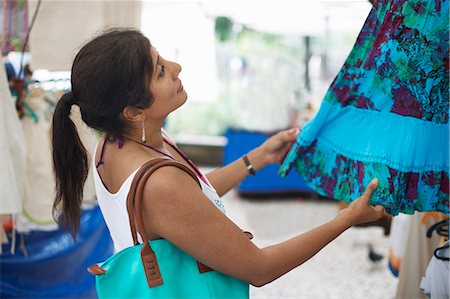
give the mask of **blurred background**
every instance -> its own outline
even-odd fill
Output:
[[[371,7],[368,0],[328,1],[89,1],[43,1],[29,40],[30,66],[36,72],[35,76],[58,76],[52,72],[69,71],[73,56],[84,42],[103,28],[115,26],[130,26],[140,28],[164,57],[179,62],[183,68],[181,78],[189,97],[189,104],[170,116],[167,122],[167,129],[177,135],[206,136],[223,136],[227,128],[232,127],[250,130],[279,130],[303,121],[296,115],[303,110],[316,110],[327,88],[347,57]],[[29,1],[29,16],[35,11],[38,1]]]
[[[3,226],[1,263],[1,297],[71,298],[95,298],[93,279],[85,270],[86,266],[105,259],[112,254],[111,242],[95,203],[95,195],[90,176],[85,189],[84,215],[80,237],[76,243],[57,227],[51,215],[54,184],[51,167],[49,132],[53,109],[60,96],[70,90],[70,67],[75,54],[86,41],[103,30],[112,27],[138,27],[165,58],[179,63],[183,68],[180,77],[188,94],[188,102],[166,119],[166,129],[185,152],[206,171],[232,161],[261,143],[274,132],[291,127],[302,126],[314,116],[327,89],[346,59],[372,6],[368,0],[242,1],[136,1],[2,0],[0,15],[1,50],[7,73],[9,94],[3,89],[0,100],[11,98],[14,102],[23,132],[15,134],[26,146],[27,170],[23,174],[28,190],[13,200],[12,209],[0,208]],[[390,219],[366,227],[352,228],[307,263],[264,288],[250,288],[253,298],[395,298],[397,284],[398,264],[388,264]],[[320,197],[308,187],[295,172],[283,180],[277,176],[278,165],[274,165],[246,180],[223,198],[228,216],[242,228],[253,232],[257,246],[267,246],[287,239],[332,219],[341,209],[337,201]],[[85,127],[75,111],[74,116],[86,147],[93,152],[98,135]],[[68,262],[77,266],[63,271],[60,265]]]

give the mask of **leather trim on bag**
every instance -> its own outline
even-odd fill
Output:
[[[88,272],[93,275],[101,275],[107,272],[106,271],[106,270],[101,267],[97,264],[96,264],[89,266],[87,269]]]

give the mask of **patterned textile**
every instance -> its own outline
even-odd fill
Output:
[[[324,196],[350,202],[362,194],[366,185],[375,177],[379,178],[379,185],[370,203],[384,205],[390,214],[395,215],[399,213],[413,214],[415,210],[422,211],[439,211],[449,214],[449,140],[448,123],[449,101],[449,4],[447,0],[384,0],[374,1],[373,7],[348,58],[327,92],[317,116],[306,125],[286,157],[279,170],[280,175],[285,176],[293,166],[311,187]]]

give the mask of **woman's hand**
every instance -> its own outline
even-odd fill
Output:
[[[371,196],[376,189],[378,185],[378,179],[373,179],[369,184],[366,189],[363,195],[362,195],[354,201],[346,208],[339,213],[337,217],[342,217],[347,223],[349,227],[355,225],[370,222],[377,220],[386,214],[385,207],[379,205],[373,206],[369,203]]]
[[[296,139],[300,132],[300,128],[292,128],[292,129],[281,131],[267,139],[264,143],[257,148],[252,151],[248,154],[250,161],[254,166],[258,170],[270,164],[277,163],[281,163],[283,159],[286,155],[291,146]]]
[[[263,144],[247,153],[247,157],[253,168],[256,172],[269,164],[280,162],[286,154],[292,144],[296,139],[300,131],[297,127],[293,129],[282,131],[268,138]],[[221,196],[230,190],[243,180],[246,176],[250,175],[246,165],[243,159],[239,158],[233,162],[219,169],[213,171],[207,174],[208,179],[214,187],[219,195]]]

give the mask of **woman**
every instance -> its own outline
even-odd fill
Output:
[[[54,208],[60,211],[60,224],[67,226],[75,237],[78,228],[83,185],[88,171],[87,154],[69,117],[71,105],[75,104],[80,107],[83,120],[91,127],[104,132],[94,158],[96,167],[94,174],[98,200],[115,245],[117,251],[133,245],[125,203],[131,182],[139,167],[152,158],[166,158],[175,160],[187,166],[198,175],[201,186],[185,172],[175,167],[164,167],[157,170],[145,183],[143,208],[146,221],[145,225],[149,240],[166,239],[202,263],[221,272],[258,286],[265,285],[308,260],[322,248],[352,225],[375,220],[383,216],[384,208],[369,206],[369,199],[377,184],[375,180],[368,186],[366,192],[333,220],[308,232],[276,245],[260,249],[250,242],[240,229],[222,213],[223,207],[220,197],[249,175],[271,163],[279,163],[300,131],[296,129],[283,131],[269,138],[264,144],[248,153],[245,157],[204,176],[172,143],[162,131],[162,124],[166,117],[186,101],[187,95],[178,76],[181,70],[180,64],[164,59],[140,32],[127,29],[114,29],[106,32],[87,43],[76,56],[72,68],[72,92],[63,96],[56,107],[53,125],[53,153],[57,192]]]

